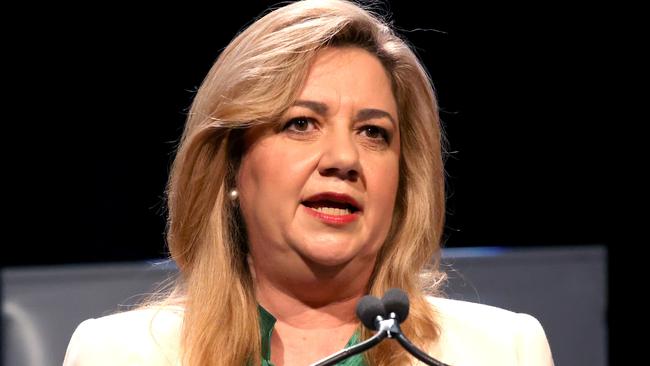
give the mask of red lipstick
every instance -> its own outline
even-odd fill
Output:
[[[327,224],[342,225],[350,223],[358,219],[363,208],[356,200],[347,194],[331,192],[324,192],[312,196],[301,202],[308,214],[319,219]],[[335,214],[323,211],[322,207],[344,210],[350,213],[342,214]]]

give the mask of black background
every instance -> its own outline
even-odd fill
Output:
[[[13,92],[11,132],[6,135],[6,178],[16,185],[6,192],[7,198],[18,203],[11,211],[9,229],[16,237],[12,251],[3,253],[3,264],[10,266],[134,260],[164,256],[164,188],[174,149],[195,90],[220,52],[237,33],[274,2],[257,1],[225,6],[189,4],[146,7],[114,4],[92,7],[20,9],[21,22],[10,30],[11,66],[7,75],[18,82]],[[621,252],[611,244],[613,155],[611,145],[610,82],[620,67],[617,63],[620,46],[610,28],[614,17],[607,8],[571,7],[549,4],[507,5],[431,4],[412,1],[394,1],[381,6],[391,12],[393,22],[417,50],[431,74],[440,101],[441,115],[449,142],[446,247],[485,246],[555,246],[604,245],[609,248],[610,316],[617,303],[612,300]],[[611,334],[617,330],[610,318]]]

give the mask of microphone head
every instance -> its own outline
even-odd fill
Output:
[[[397,288],[392,288],[387,291],[382,298],[381,301],[387,314],[394,312],[397,318],[399,323],[403,322],[407,319],[409,311],[410,306],[408,297],[406,293],[402,290]]]
[[[386,317],[386,312],[383,305],[382,301],[375,297],[370,295],[366,295],[361,298],[357,305],[356,310],[357,317],[361,320],[362,324],[368,328],[372,330],[378,330],[377,326],[376,319],[378,315],[385,319]]]

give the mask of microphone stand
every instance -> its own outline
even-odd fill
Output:
[[[428,365],[437,366],[449,366],[449,365],[435,359],[434,359],[427,354],[422,351],[414,346],[402,333],[398,333],[395,337],[400,344],[404,348],[412,355],[424,363]]]
[[[389,319],[384,319],[380,316],[377,316],[378,330],[372,337],[363,342],[351,347],[342,350],[328,357],[310,365],[311,366],[332,366],[341,361],[365,351],[376,345],[386,338],[395,338],[406,351],[424,363],[431,366],[450,366],[431,357],[416,347],[405,337],[400,328],[394,312],[391,311]]]
[[[451,366],[446,364],[431,357],[413,345],[406,337],[401,330],[395,313],[391,311],[390,318],[382,321],[382,322],[386,322],[389,327],[387,337],[390,338],[395,338],[399,342],[402,347],[412,355],[424,363],[431,366]]]
[[[360,343],[348,348],[342,350],[312,364],[309,366],[332,366],[348,358],[363,352],[375,346],[388,336],[387,328],[382,328],[380,323],[380,330],[370,338]],[[382,319],[379,315],[378,319]]]

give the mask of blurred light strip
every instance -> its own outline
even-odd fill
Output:
[[[496,256],[501,255],[508,252],[512,250],[512,249],[505,247],[470,247],[448,248],[442,248],[442,258],[466,258],[481,257]]]

